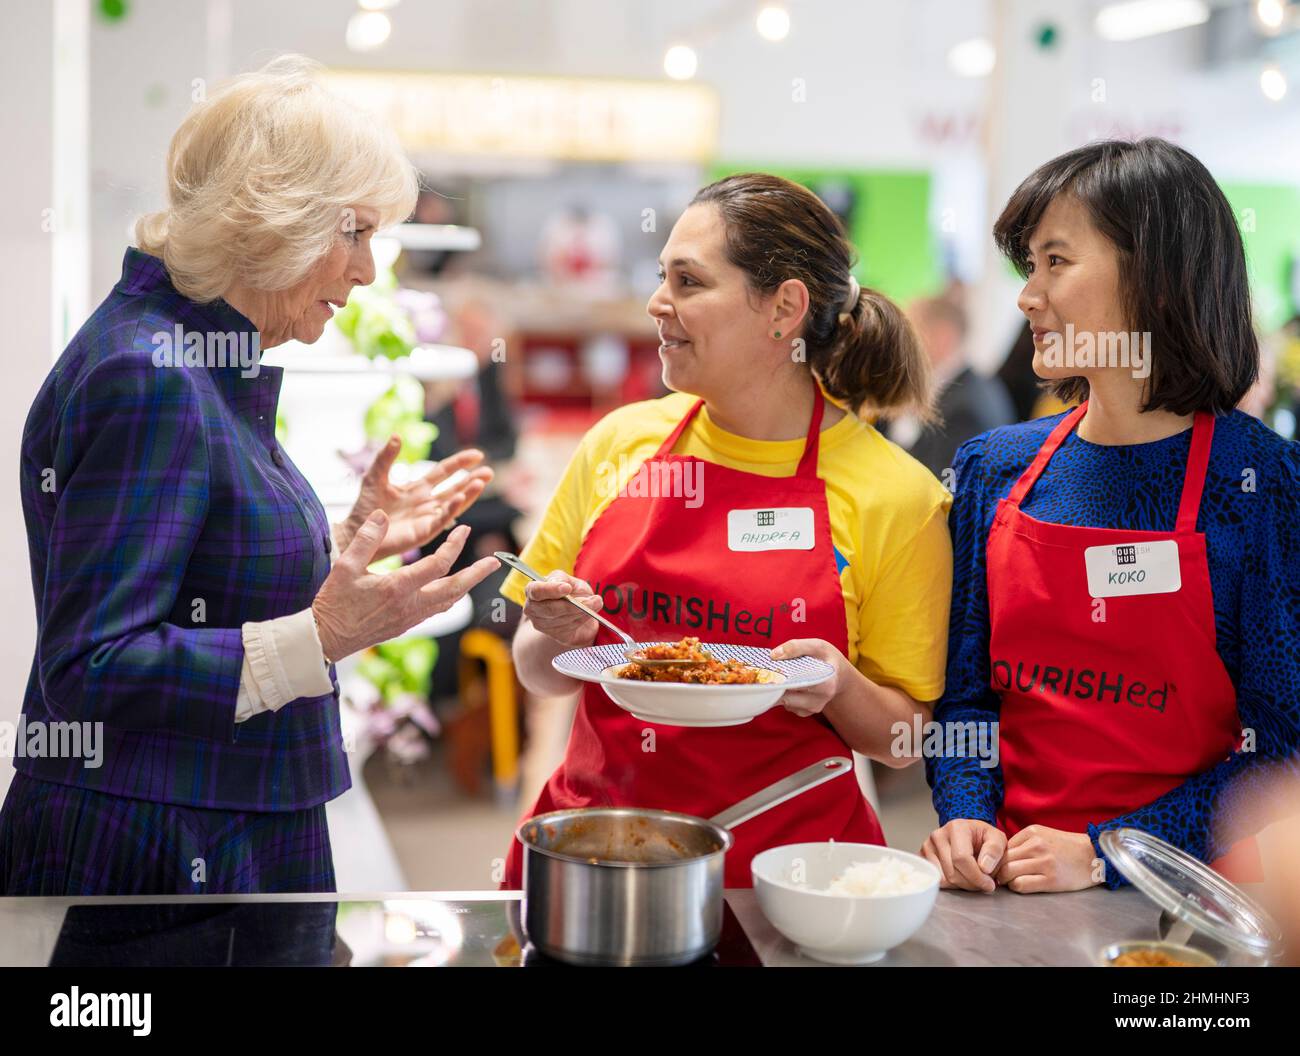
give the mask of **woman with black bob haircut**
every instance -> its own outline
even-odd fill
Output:
[[[1077,407],[1063,414],[988,432],[964,444],[955,458],[954,585],[945,694],[934,710],[935,721],[984,724],[999,732],[997,763],[949,752],[926,763],[940,825],[922,847],[950,886],[974,890],[1059,891],[1126,882],[1104,855],[1098,838],[1106,830],[1129,826],[1157,835],[1239,880],[1258,876],[1259,859],[1252,835],[1269,820],[1254,812],[1251,793],[1266,769],[1293,768],[1300,731],[1300,448],[1235,408],[1258,374],[1258,357],[1242,241],[1230,205],[1205,167],[1185,149],[1155,138],[1091,143],[1043,164],[1017,188],[993,228],[998,246],[1026,280],[1017,303],[1033,328],[1035,372]]]

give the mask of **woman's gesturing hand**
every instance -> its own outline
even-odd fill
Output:
[[[599,627],[597,621],[585,615],[563,598],[569,596],[594,611],[600,611],[603,606],[601,598],[593,593],[590,583],[556,570],[546,577],[546,581],[534,581],[527,584],[523,613],[537,630],[566,648],[578,648],[591,645],[595,640]]]
[[[312,608],[325,656],[334,662],[357,651],[394,638],[429,617],[446,609],[500,566],[496,558],[486,557],[451,576],[446,574],[461,551],[470,529],[459,525],[433,554],[385,576],[366,571],[382,552],[389,525],[387,516],[378,509],[363,523],[335,565],[313,601]]]
[[[376,510],[384,510],[390,521],[388,531],[373,559],[380,559],[420,547],[439,534],[476,501],[494,475],[491,468],[479,465],[484,459],[483,453],[475,449],[462,450],[437,463],[424,475],[406,484],[396,484],[390,480],[390,472],[401,447],[401,440],[395,436],[377,454],[362,479],[358,497],[347,519],[335,529],[340,549],[346,549],[365,520]],[[455,487],[435,497],[432,492],[437,485],[462,469],[469,473]]]
[[[1008,844],[1007,836],[997,827],[982,820],[968,819],[954,819],[931,833],[921,848],[921,854],[939,868],[942,874],[941,887],[992,893],[997,886],[996,873],[1005,856]]]

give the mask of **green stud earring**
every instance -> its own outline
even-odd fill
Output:
[[[781,336],[781,331],[776,331],[774,335],[775,340],[776,339],[780,339],[782,335]]]

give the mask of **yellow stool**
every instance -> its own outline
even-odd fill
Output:
[[[464,700],[466,688],[476,676],[476,661],[482,661],[486,672],[493,775],[498,797],[511,800],[517,793],[519,778],[519,717],[515,674],[509,645],[492,632],[479,628],[469,628],[460,638],[458,669],[460,691]]]

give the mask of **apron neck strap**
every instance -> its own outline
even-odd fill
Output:
[[[1034,459],[1025,470],[1009,494],[1007,499],[1018,508],[1021,502],[1036,482],[1049,461],[1069,433],[1074,429],[1078,422],[1086,413],[1087,401],[1084,401],[1060,421],[1042,445]]]
[[[824,416],[824,402],[818,389],[808,433],[805,440],[804,450],[795,475],[799,477],[816,477],[817,470],[821,424]],[[665,439],[653,457],[657,459],[668,457],[685,431],[706,402],[701,397],[688,411]]]
[[[814,386],[815,395],[814,406],[802,456],[796,471],[796,477],[815,478],[817,474],[821,425],[824,417],[824,400],[819,386]]]
[[[1195,414],[1190,448],[1175,531],[1182,533],[1195,533],[1199,510],[1207,472],[1215,425],[1214,415],[1204,411],[1199,411]]]
[[[669,455],[686,429],[698,414],[705,403],[703,398],[697,400],[687,413],[681,419],[660,446],[653,457],[657,459],[663,458]]]
[[[1194,533],[1207,471],[1215,424],[1213,415],[1199,410],[1195,415],[1190,449],[1184,477],[1179,509],[1175,529],[1176,533]],[[1017,508],[1038,479],[1048,462],[1069,434],[1086,413],[1088,402],[1084,401],[1057,424],[1008,495],[1008,500]]]

